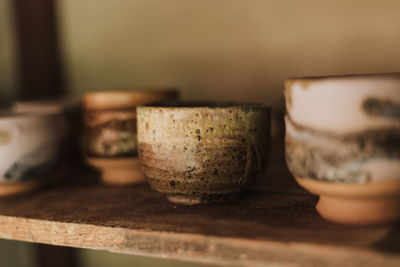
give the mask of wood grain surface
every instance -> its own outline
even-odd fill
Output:
[[[82,179],[80,183],[48,188],[34,193],[0,199],[0,238],[64,246],[107,250],[113,252],[188,260],[209,263],[254,266],[269,264],[281,266],[400,266],[400,226],[380,227],[360,227],[337,225],[326,222],[313,209],[318,198],[296,188],[286,192],[269,189],[266,182],[260,189],[249,192],[236,201],[230,203],[187,207],[169,203],[162,194],[152,191],[146,184],[127,187],[110,187],[90,182],[83,182],[85,174],[76,174],[74,181]]]

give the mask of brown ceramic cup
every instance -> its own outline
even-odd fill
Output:
[[[179,95],[176,89],[155,91],[145,90],[139,91],[135,90],[127,91],[103,91],[87,93],[84,97],[84,150],[87,162],[94,167],[102,171],[102,181],[108,184],[119,185],[123,185],[141,182],[145,180],[141,171],[137,155],[136,116],[136,107],[139,105],[159,101],[177,100]]]
[[[138,131],[139,153],[144,173],[152,188],[160,192],[165,193],[171,202],[189,205],[227,200],[234,198],[241,192],[245,190],[264,174],[269,154],[270,138],[270,107],[260,104],[199,103],[166,103],[146,105],[138,107]]]

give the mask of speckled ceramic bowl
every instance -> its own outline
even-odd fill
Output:
[[[157,101],[177,100],[179,96],[178,90],[161,90],[157,91],[143,90],[132,90],[128,91],[104,91],[87,93],[84,98],[84,105],[85,109],[84,122],[85,129],[84,148],[87,162],[94,167],[102,170],[102,179],[106,184],[123,185],[141,182],[145,180],[141,171],[137,155],[136,112],[136,106]]]
[[[285,97],[287,110],[286,123],[286,155],[288,167],[300,185],[321,197],[316,208],[322,216],[328,220],[341,223],[360,224],[371,224],[389,222],[400,219],[400,74],[380,74],[376,75],[360,75],[290,79],[286,81]]]
[[[58,166],[60,162],[61,145],[64,139],[65,133],[65,125],[58,112],[44,112],[26,113],[0,112],[0,195],[6,195],[28,191],[34,189],[42,182],[44,178],[52,173]]]
[[[173,202],[188,205],[231,199],[246,189],[264,174],[269,153],[270,137],[270,107],[263,105],[229,104],[217,103],[177,103],[147,105],[138,107],[138,130],[139,154],[145,175],[153,189],[167,194],[169,200]]]

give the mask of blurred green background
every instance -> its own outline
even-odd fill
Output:
[[[400,33],[399,0],[331,0],[327,1],[311,0],[298,1],[294,0],[219,0],[188,1],[184,0],[113,0],[55,0],[58,20],[58,35],[65,86],[70,94],[80,94],[89,90],[122,89],[159,86],[180,86],[184,99],[199,99],[257,101],[269,102],[275,106],[282,105],[282,92],[283,82],[286,77],[295,76],[384,72],[395,72],[400,70]],[[11,7],[12,0],[0,0],[0,99],[13,98],[19,85],[17,59]]]

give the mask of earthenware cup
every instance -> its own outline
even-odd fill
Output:
[[[136,107],[139,105],[159,101],[177,100],[179,96],[177,89],[153,91],[148,90],[112,91],[104,91],[87,93],[84,97],[84,139],[83,144],[87,162],[92,166],[102,171],[101,177],[104,183],[115,185],[127,185],[145,181],[138,158],[137,147],[136,118]]]
[[[145,105],[138,107],[138,131],[139,153],[144,173],[152,188],[167,195],[168,200],[175,203],[190,205],[228,200],[234,198],[241,192],[245,190],[264,174],[269,153],[270,139],[270,107],[260,104],[199,103],[164,103],[160,104]]]
[[[377,74],[375,75],[360,75],[302,78],[287,79],[285,86],[285,94],[287,111],[286,120],[286,155],[287,165],[299,184],[311,192],[321,196],[316,207],[321,216],[332,222],[351,224],[376,224],[392,222],[400,219],[400,74]]]
[[[80,141],[82,130],[81,124],[82,116],[82,100],[75,98],[54,98],[52,99],[45,99],[30,101],[18,101],[13,104],[12,111],[19,113],[52,112],[60,115],[59,123],[64,122],[65,136],[68,136],[63,143],[62,152],[62,167],[59,172],[63,174],[57,177],[55,174],[54,178],[66,178],[70,181],[71,177],[66,176],[65,174],[81,167],[83,162],[80,151]]]
[[[27,113],[17,113],[9,111],[0,113],[0,196],[8,195],[30,191],[38,187],[47,178],[59,167],[61,155],[61,149],[65,134],[64,122],[60,117],[60,113],[52,111],[48,111]]]

